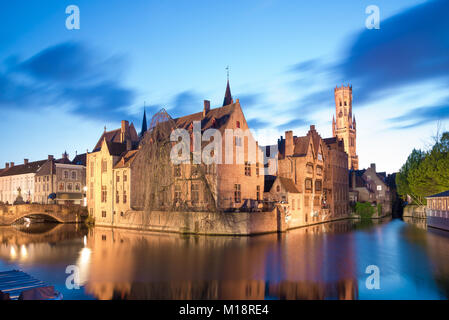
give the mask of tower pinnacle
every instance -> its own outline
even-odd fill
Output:
[[[147,130],[147,125],[146,112],[145,101],[144,103],[144,113],[142,123],[142,128],[140,133],[140,137],[143,137],[145,133]]]
[[[227,85],[224,98],[223,105],[224,106],[229,105],[233,103],[233,100],[230,87],[229,80],[229,66],[226,68],[227,72]]]

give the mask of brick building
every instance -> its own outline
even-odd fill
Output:
[[[191,163],[173,164],[170,160],[160,166],[170,166],[168,174],[171,182],[164,190],[151,190],[146,187],[152,183],[150,176],[152,170],[148,161],[151,156],[151,145],[157,142],[151,133],[163,125],[151,123],[147,134],[141,132],[140,138],[131,123],[130,127],[127,121],[122,121],[121,129],[104,133],[93,150],[87,157],[88,208],[90,214],[94,216],[97,224],[104,225],[114,225],[114,215],[124,215],[131,210],[144,210],[149,198],[154,208],[163,211],[177,210],[183,208],[190,211],[226,210],[241,210],[250,211],[259,209],[263,200],[264,174],[262,159],[263,155],[250,131],[238,99],[234,103],[228,80],[223,106],[211,110],[209,101],[205,100],[202,110],[196,113],[174,119],[167,115],[163,116],[174,129],[183,129],[191,134],[191,140],[195,139],[193,129],[199,125],[201,136],[209,129],[213,129],[221,135],[221,160],[214,164],[195,164]],[[232,150],[232,161],[228,160],[226,150]],[[166,161],[163,159],[152,158],[152,161]],[[142,132],[146,126],[142,125]],[[229,132],[231,139],[227,139]],[[250,146],[255,146],[253,150]],[[211,208],[212,203],[215,207]]]
[[[385,172],[376,172],[376,164],[371,164],[369,168],[361,170],[351,170],[349,173],[349,185],[350,189],[349,193],[351,202],[368,202],[374,204],[378,204],[382,205],[382,215],[388,215],[392,213],[392,196],[390,188],[386,182],[387,177]]]
[[[326,144],[325,153],[325,173],[324,186],[326,193],[326,201],[330,208],[332,217],[337,218],[346,216],[350,213],[349,206],[349,186],[347,177],[348,173],[348,156],[344,149],[344,141],[334,137],[323,139],[325,146]]]

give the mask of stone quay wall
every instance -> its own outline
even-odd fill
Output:
[[[154,231],[184,233],[218,235],[248,235],[278,232],[282,232],[287,230],[287,226],[285,222],[285,213],[276,207],[273,211],[263,212],[206,212],[154,211],[148,212],[131,210],[121,214],[115,214],[112,225],[107,224],[95,223],[99,226],[109,226],[121,228],[136,229]]]
[[[408,205],[404,207],[403,216],[403,217],[407,217],[418,218],[426,219],[426,207],[424,206],[412,205]]]

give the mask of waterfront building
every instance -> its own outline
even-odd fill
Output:
[[[339,87],[337,86],[334,90],[336,114],[336,120],[333,116],[332,125],[333,137],[337,137],[343,140],[345,150],[348,155],[348,169],[358,170],[358,157],[356,151],[356,120],[352,113],[352,104],[353,100],[352,91],[352,86],[345,86]]]
[[[350,202],[368,202],[374,204],[380,204],[382,207],[382,215],[387,215],[391,214],[392,208],[392,197],[390,189],[386,181],[387,177],[385,172],[376,172],[376,164],[371,164],[369,168],[361,170],[352,170],[349,172]]]
[[[17,166],[14,162],[6,163],[5,167],[0,174],[0,202],[10,204],[14,203],[19,195],[21,196],[24,202],[35,202],[35,186],[34,182],[36,173],[47,160],[43,160],[31,162],[27,159],[24,159],[24,163]]]
[[[252,211],[261,209],[263,199],[264,175],[262,160],[263,155],[249,129],[238,98],[234,103],[228,81],[223,106],[211,109],[209,101],[205,100],[202,111],[178,118],[173,119],[163,110],[154,116],[146,134],[144,130],[139,139],[132,124],[128,126],[127,121],[122,121],[122,128],[114,131],[115,133],[104,133],[93,151],[88,154],[87,176],[88,184],[88,203],[89,213],[94,216],[97,224],[106,225],[114,225],[114,215],[119,219],[127,215],[127,211],[151,209],[161,211],[183,210],[188,211]],[[190,163],[173,164],[171,160],[153,156],[159,138],[151,134],[165,125],[171,129],[184,129],[191,135],[191,141],[195,140],[193,130],[194,126],[199,125],[201,136],[208,129],[214,129],[221,134],[221,160],[211,164],[196,164]],[[225,159],[227,147],[232,150],[232,162]],[[226,131],[232,132],[232,137],[227,142]],[[157,118],[163,118],[162,123],[152,122]],[[156,179],[166,179],[164,183],[157,183]],[[239,162],[238,153],[243,157]],[[165,171],[157,172],[156,167]],[[254,151],[248,146],[255,146]],[[115,141],[113,137],[121,137]],[[228,147],[225,143],[232,143]]]
[[[426,211],[427,219],[427,226],[428,226],[445,230],[449,230],[449,190],[433,195],[426,197],[427,203]]]
[[[329,210],[326,206],[324,189],[323,185],[325,164],[324,145],[322,139],[316,131],[313,124],[306,136],[298,137],[293,135],[292,131],[285,131],[285,138],[281,136],[278,142],[278,166],[277,175],[291,180],[295,187],[301,194],[299,203],[295,206],[300,208],[301,216],[296,222],[296,226],[319,222],[327,218],[329,214]]]
[[[125,192],[129,190],[129,182],[127,178],[131,176],[125,168],[121,168],[115,173],[114,168],[124,157],[123,163],[126,162],[126,156],[130,150],[136,150],[139,142],[139,138],[133,124],[129,125],[128,121],[122,120],[120,128],[110,131],[104,131],[93,150],[87,154],[87,201],[89,214],[94,217],[99,224],[112,225],[117,204],[118,209],[123,209],[123,205],[127,206],[127,200]],[[122,187],[118,192],[123,192],[117,196],[115,187],[119,185]],[[115,179],[121,179],[119,182]],[[118,198],[119,203],[116,203]]]
[[[282,205],[286,208],[286,212],[287,218],[293,224],[302,224],[301,207],[301,200],[302,196],[291,179],[279,176],[265,175],[264,195],[264,199],[269,202],[278,203]]]
[[[347,216],[350,212],[349,207],[349,183],[347,178],[348,172],[348,155],[345,151],[343,141],[337,137],[323,139],[326,148],[324,148],[325,152],[324,183],[324,187],[326,195],[326,201],[330,208],[331,216],[334,218],[339,218]]]
[[[68,155],[65,151],[61,159],[56,159],[50,154],[47,160],[36,173],[35,178],[35,202],[43,204],[51,203],[64,204],[70,204],[87,205],[86,200],[86,154],[77,155],[71,162]]]

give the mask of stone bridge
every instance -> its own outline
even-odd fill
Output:
[[[81,217],[87,216],[87,208],[75,205],[40,204],[22,204],[20,205],[0,205],[0,225],[10,225],[24,217],[37,217],[59,222],[60,223],[77,223],[81,221]]]

